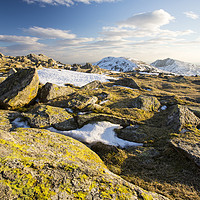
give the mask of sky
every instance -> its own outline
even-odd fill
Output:
[[[122,57],[127,57],[144,61],[150,63],[158,59],[171,58],[200,65],[200,0],[105,0],[1,0],[0,11],[1,24],[0,29],[0,52],[4,54],[13,56],[26,55],[31,53],[40,54],[44,54],[54,59],[62,62],[71,64],[75,63],[96,62],[107,56]]]

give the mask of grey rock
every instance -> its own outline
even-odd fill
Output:
[[[184,126],[189,124],[193,126],[196,126],[200,124],[200,119],[191,111],[185,106],[179,105],[176,105],[172,106],[168,115],[167,120],[167,126],[168,126],[173,129],[173,130],[177,132],[181,131],[181,130]]]
[[[27,69],[22,69],[20,70],[16,73],[10,76],[4,81],[0,84],[0,107],[5,108],[10,108],[15,109],[23,106],[30,103],[36,96],[38,91],[39,80],[36,68],[25,68]]]
[[[59,97],[66,96],[73,93],[74,91],[74,89],[70,87],[66,86],[67,87],[63,86],[58,86],[55,84],[50,83],[46,83],[41,89],[39,92],[39,98],[41,102],[48,102],[48,101]]]
[[[144,139],[148,137],[147,136],[145,133],[142,133],[137,130],[139,126],[137,125],[133,126],[129,126],[125,128],[121,129],[118,129],[117,132],[117,136],[122,139],[134,142],[142,143],[146,140]]]
[[[152,96],[147,96],[141,95],[136,98],[134,100],[133,98],[132,105],[135,109],[136,108],[141,109],[147,111],[157,111],[159,109],[160,105],[160,103],[157,98]]]
[[[95,96],[91,96],[76,94],[74,94],[66,103],[66,107],[74,109],[78,109],[79,110],[83,109],[88,106],[91,105],[95,104],[98,100],[99,99]]]
[[[29,125],[33,128],[47,128],[51,126],[59,130],[69,130],[76,129],[77,127],[77,125],[72,115],[69,113],[63,108],[56,107],[45,105],[40,105],[26,113],[23,113],[23,115],[28,121]]]
[[[140,89],[140,87],[135,81],[133,78],[125,77],[127,78],[120,78],[120,79],[115,81],[115,84],[118,85],[119,85],[132,88],[135,89]]]

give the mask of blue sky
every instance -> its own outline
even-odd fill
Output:
[[[0,8],[1,25],[0,32],[0,52],[6,55],[26,55],[30,53],[42,53],[57,60],[67,63],[74,63],[95,62],[107,56],[120,56],[129,57],[149,62],[168,57],[185,61],[196,63],[200,63],[200,1],[198,0],[131,0],[2,0]]]

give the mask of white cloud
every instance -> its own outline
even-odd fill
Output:
[[[32,35],[43,38],[48,39],[58,39],[56,38],[63,39],[72,39],[76,38],[76,35],[69,32],[71,31],[67,30],[63,30],[50,28],[45,28],[39,27],[33,26],[35,27],[32,27],[28,29],[24,29],[24,31],[30,33]]]
[[[199,17],[200,16],[195,13],[191,11],[187,11],[189,12],[184,12],[184,13],[187,17],[195,20],[199,18]]]
[[[89,4],[93,2],[99,3],[106,2],[115,2],[119,0],[22,0],[30,4],[31,3],[39,3],[43,4],[56,5],[60,5],[69,6],[67,7],[74,5],[74,3],[79,2],[87,4]]]
[[[34,37],[24,36],[8,35],[0,35],[0,41],[2,42],[11,43],[15,43],[30,44],[36,44],[39,39],[40,38]]]
[[[143,29],[154,29],[159,28],[162,26],[171,23],[169,22],[175,19],[175,18],[168,13],[162,9],[158,10],[156,10],[152,12],[143,13],[137,14],[131,17],[124,21],[119,22],[118,24],[122,27],[127,27]]]

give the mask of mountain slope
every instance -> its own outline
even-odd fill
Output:
[[[159,69],[170,72],[182,75],[190,76],[195,75],[200,75],[200,65],[196,65],[194,64],[181,61],[168,58],[167,59],[161,60],[156,60],[155,62],[151,63],[151,65]]]
[[[141,71],[154,72],[160,72],[159,70],[152,66],[145,63],[141,61],[135,60],[130,58],[118,57],[106,57],[101,60],[93,64],[93,65],[97,65],[101,68],[109,70],[124,72],[132,71],[137,70]]]

